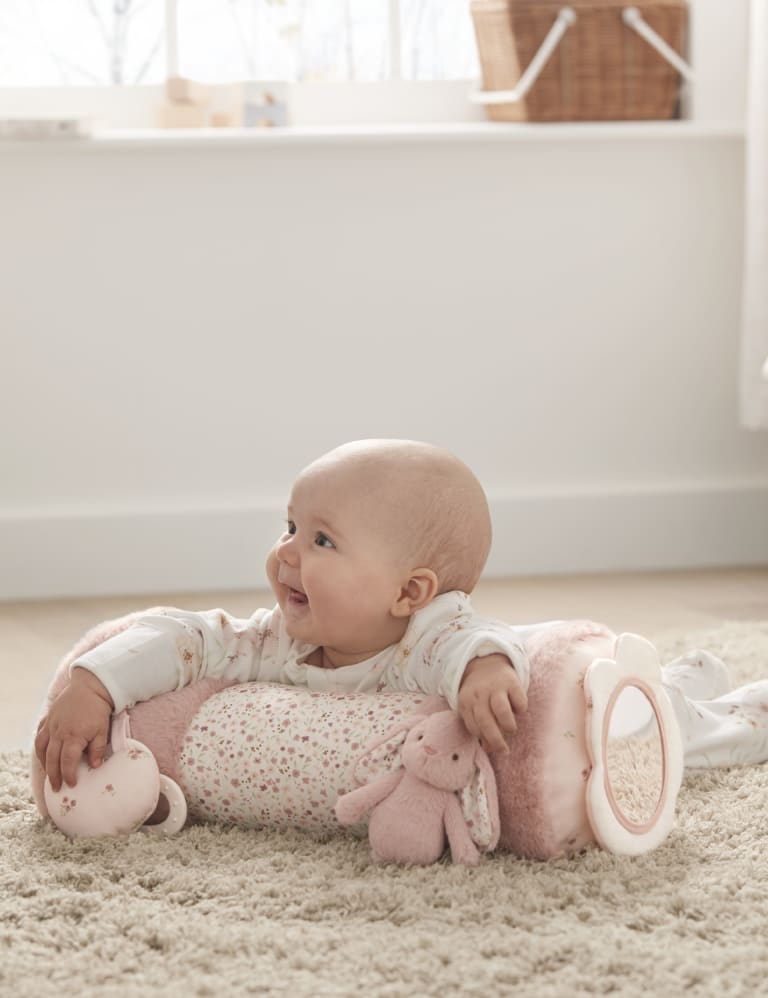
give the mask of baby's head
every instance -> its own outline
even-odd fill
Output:
[[[411,613],[427,604],[437,594],[457,589],[470,593],[480,576],[490,548],[491,524],[485,493],[471,470],[452,454],[428,444],[403,440],[362,440],[343,445],[317,459],[301,472],[293,486],[288,509],[288,529],[270,554],[266,569],[293,636],[319,644],[320,629],[308,625],[309,607],[326,622],[335,614],[370,622],[387,605],[391,627],[379,631],[386,644],[399,639]],[[402,594],[391,613],[394,592]]]

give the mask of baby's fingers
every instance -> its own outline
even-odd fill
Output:
[[[45,768],[53,790],[59,792],[63,780],[71,787],[76,786],[76,771],[85,746],[85,741],[69,740],[64,742],[52,735],[47,747],[45,761]]]
[[[506,690],[496,690],[491,697],[491,710],[500,729],[504,732],[511,734],[515,733],[517,729],[517,722],[510,698]]]
[[[508,748],[505,737],[499,727],[489,704],[475,704],[472,713],[472,726],[468,725],[465,718],[465,724],[472,734],[476,734],[481,738],[484,749],[488,752],[507,752]]]
[[[45,769],[46,763],[46,756],[48,745],[50,740],[50,736],[45,719],[40,721],[34,743],[35,754],[41,766]]]
[[[77,768],[82,758],[86,745],[85,741],[75,740],[70,740],[64,744],[61,754],[61,772],[63,781],[72,788],[76,785],[77,773]]]
[[[88,746],[88,763],[93,768],[98,768],[102,763],[104,759],[107,743],[105,734],[99,734],[92,739]]]
[[[61,786],[61,755],[62,743],[54,737],[50,737],[46,749],[44,767],[48,778],[54,791],[58,791]]]
[[[458,709],[463,722],[469,733],[481,741],[483,740],[481,729],[475,718],[473,708],[466,706],[460,704]],[[483,745],[484,749],[487,746]]]
[[[507,688],[506,693],[513,709],[515,713],[526,713],[528,706],[527,695],[522,685],[515,674],[514,680]]]

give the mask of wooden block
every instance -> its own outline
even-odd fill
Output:
[[[166,128],[195,128],[208,126],[208,109],[193,105],[173,104],[163,104],[157,110],[157,122],[159,127]]]
[[[166,93],[169,101],[176,104],[204,106],[209,105],[211,98],[211,87],[182,77],[169,77],[166,82]]]
[[[225,85],[216,85],[212,87],[210,110],[211,114],[211,124],[215,127],[241,127],[243,123],[243,84],[227,84]]]
[[[210,113],[210,127],[239,127],[242,117],[233,112],[215,111]]]

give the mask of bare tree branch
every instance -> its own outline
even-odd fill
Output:
[[[305,79],[307,75],[307,58],[305,52],[305,36],[304,38],[307,10],[309,0],[299,0],[298,6],[299,42],[297,46],[297,66],[296,75],[299,80]]]
[[[343,13],[345,33],[344,49],[346,60],[347,80],[356,80],[356,68],[355,64],[353,20],[349,0],[343,0]]]
[[[42,47],[50,60],[55,66],[61,80],[62,84],[67,84],[69,80],[67,69],[83,78],[95,83],[103,83],[102,79],[83,67],[72,62],[67,58],[61,55],[54,49],[49,41],[40,12],[37,0],[32,0],[30,6]]]
[[[420,0],[413,17],[413,34],[411,58],[412,64],[412,72],[414,80],[419,78],[420,48],[420,34],[423,22],[427,11],[426,10],[427,5],[426,0]]]
[[[135,85],[140,84],[151,66],[163,42],[165,33],[165,28],[163,27],[143,64],[140,68],[134,80]]]
[[[229,12],[237,30],[240,45],[248,70],[248,78],[255,79],[257,74],[251,50],[251,45],[244,28],[238,16],[238,4],[237,0],[229,0]]]
[[[66,75],[63,71],[63,67],[96,84],[103,84],[103,78],[98,76],[89,70],[72,62],[72,61],[65,57],[48,48],[48,53],[50,57],[56,65],[58,70],[64,77],[66,83]]]
[[[96,22],[98,28],[104,42],[109,48],[110,45],[110,40],[107,28],[102,19],[95,0],[86,0],[86,4],[93,18]]]

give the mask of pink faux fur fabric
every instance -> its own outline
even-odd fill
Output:
[[[501,828],[500,847],[523,857],[545,859],[576,852],[595,842],[586,812],[586,784],[590,771],[586,742],[586,716],[583,683],[586,670],[596,657],[613,658],[616,635],[603,625],[587,621],[572,621],[537,636],[528,645],[531,669],[527,713],[519,717],[513,751],[507,756],[493,754],[492,760],[497,780]]]
[[[586,747],[583,679],[586,669],[596,657],[613,657],[615,634],[602,625],[588,621],[571,621],[554,628],[530,641],[531,680],[528,695],[529,711],[518,718],[518,730],[510,742],[511,754],[490,756],[497,782],[501,829],[499,847],[521,856],[544,859],[577,851],[595,842],[587,817],[585,783],[590,771]],[[146,744],[156,757],[160,771],[181,784],[177,767],[189,722],[207,698],[232,683],[220,680],[207,680],[134,706],[129,712],[132,737]],[[139,614],[132,614],[102,623],[88,632],[58,664],[41,716],[66,683],[71,663],[80,655],[128,627]],[[48,816],[42,792],[44,774],[33,753],[31,767],[32,790],[40,813]]]

